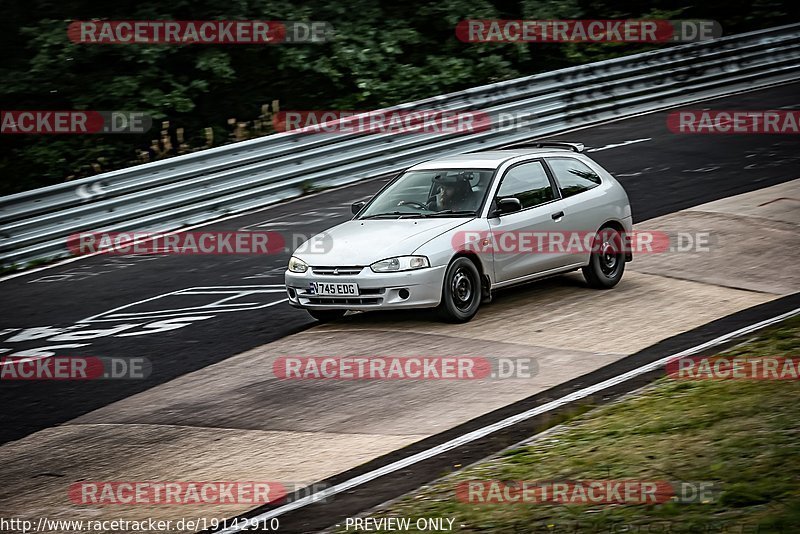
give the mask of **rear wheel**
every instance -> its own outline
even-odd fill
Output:
[[[621,279],[625,268],[625,255],[622,244],[622,236],[618,230],[608,227],[604,227],[596,234],[592,253],[590,259],[589,265],[582,269],[583,275],[590,287],[600,289],[609,289],[617,285]]]
[[[440,317],[447,322],[460,323],[467,322],[476,314],[482,298],[482,290],[479,272],[474,263],[466,257],[459,257],[450,263],[445,274],[442,291],[442,298],[438,310]]]
[[[313,310],[307,309],[306,311],[315,319],[321,323],[325,323],[335,321],[342,318],[345,314],[347,310]]]

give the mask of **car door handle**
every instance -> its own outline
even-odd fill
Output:
[[[551,216],[553,220],[557,220],[565,216],[563,211],[559,211],[559,212],[552,214]]]

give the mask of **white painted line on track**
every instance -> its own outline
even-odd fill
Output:
[[[671,360],[691,355],[800,314],[800,307],[789,312],[742,328],[680,352],[660,359],[612,378],[587,387],[555,400],[455,438],[439,445],[335,485],[244,521],[233,527],[218,532],[222,534],[239,532],[267,520],[306,506],[410,466],[489,435],[500,430],[599,392],[664,366]]]
[[[269,293],[283,293],[287,290],[283,284],[271,284],[267,285],[250,285],[199,287],[193,287],[176,290],[123,305],[78,321],[77,323],[105,322],[121,320],[125,318],[134,319],[138,316],[146,316],[150,318],[168,318],[187,314],[210,313],[229,311],[241,311],[237,309],[231,309],[219,308],[210,307],[209,305],[156,311],[125,313],[115,313],[121,310],[171,296],[196,295],[218,295],[236,293],[231,298],[238,298],[246,294]],[[246,311],[268,307],[288,301],[288,297],[284,299],[272,302],[253,305],[252,303],[234,304],[227,304],[227,306],[249,306]],[[228,299],[219,299],[214,303],[223,301]]]

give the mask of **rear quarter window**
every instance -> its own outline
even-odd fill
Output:
[[[602,182],[600,176],[592,169],[582,162],[574,158],[547,158],[547,164],[551,169],[561,192],[563,198],[569,197],[598,186]]]

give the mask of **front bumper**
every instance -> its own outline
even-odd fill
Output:
[[[290,305],[300,308],[326,310],[377,310],[433,307],[439,305],[446,266],[433,267],[409,271],[390,273],[374,273],[367,265],[357,274],[334,275],[330,274],[315,274],[312,266],[304,273],[285,272],[285,283]],[[357,283],[359,290],[359,296],[319,296],[309,292],[310,282],[343,283]]]

